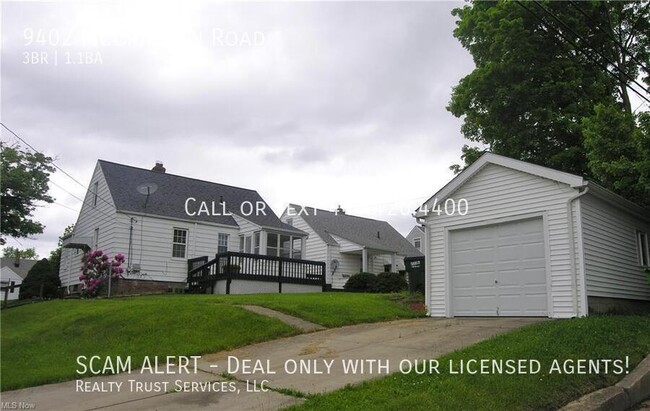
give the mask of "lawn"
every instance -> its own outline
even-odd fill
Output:
[[[296,316],[327,327],[339,327],[347,325],[419,317],[425,315],[411,310],[403,304],[399,304],[400,295],[358,294],[333,292],[318,294],[284,294],[281,298],[276,294],[213,296],[220,302],[231,304],[249,304],[262,306]],[[397,303],[388,301],[395,299]]]
[[[650,352],[650,316],[641,316],[595,316],[579,319],[550,321],[529,326],[491,339],[440,358],[439,374],[434,373],[421,375],[397,373],[387,377],[344,388],[329,394],[312,396],[302,405],[291,409],[296,410],[333,410],[337,409],[356,410],[388,410],[407,409],[411,410],[454,409],[490,410],[499,409],[556,409],[588,392],[610,385],[621,379],[625,375],[616,375],[612,372],[595,374],[548,374],[554,358],[562,362],[567,359],[623,359],[629,355],[629,372]],[[457,372],[460,359],[537,359],[542,367],[538,374],[518,375],[462,375],[450,374],[448,365],[451,359]]]
[[[419,315],[383,296],[377,295],[338,293],[317,294],[281,294],[246,296],[172,295],[90,300],[57,300],[1,310],[1,356],[0,361],[1,391],[78,378],[75,372],[77,366],[76,359],[78,355],[121,356],[131,355],[134,367],[140,366],[144,356],[196,355],[230,349],[253,343],[298,334],[297,330],[277,320],[249,312],[233,304],[256,304],[279,310],[329,327],[347,324],[412,317]]]

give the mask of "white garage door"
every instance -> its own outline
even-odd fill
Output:
[[[545,251],[542,218],[536,218],[480,227],[450,231],[452,311],[454,316],[548,316],[545,260]]]

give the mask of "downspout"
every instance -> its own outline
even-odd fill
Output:
[[[568,222],[569,240],[570,262],[572,277],[573,275],[572,294],[572,303],[575,315],[577,318],[579,315],[578,310],[577,291],[579,284],[578,271],[576,265],[574,233],[573,214],[573,205],[574,201],[588,193],[589,189],[587,185],[579,187],[579,190],[584,187],[584,190],[571,197],[567,201],[567,210]]]
[[[430,287],[430,274],[428,268],[428,262],[430,257],[429,242],[429,238],[428,227],[424,218],[416,218],[416,223],[421,224],[423,231],[423,253],[425,257],[424,262],[425,284],[425,305],[427,312],[427,316],[431,316]]]

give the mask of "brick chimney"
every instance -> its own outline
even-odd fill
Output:
[[[20,251],[16,251],[14,265],[15,267],[19,267],[20,265]]]
[[[166,172],[166,168],[163,166],[163,162],[158,160],[157,160],[154,167],[153,166],[152,171],[160,173],[164,173]]]

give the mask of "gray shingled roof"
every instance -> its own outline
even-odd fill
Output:
[[[346,239],[360,245],[371,249],[385,251],[390,253],[394,252],[406,256],[419,256],[423,255],[387,222],[345,214],[337,214],[330,211],[306,207],[300,215],[315,232],[327,243],[333,245],[339,245],[331,235],[335,235]],[[289,205],[297,211],[304,209],[299,205]]]
[[[211,211],[211,203],[215,201],[215,211],[221,212],[221,198],[225,202],[227,212],[239,215],[260,226],[304,234],[303,232],[282,222],[256,191],[232,186],[209,182],[196,179],[148,170],[101,160],[99,164],[109,187],[110,193],[118,211],[142,213],[185,220],[204,221],[238,227],[237,223],[232,216],[224,215],[214,216],[210,215],[190,216],[185,213],[185,202],[190,197],[196,198],[196,202],[191,204],[191,211],[198,211],[201,202],[205,201]],[[247,216],[241,213],[241,204],[247,201],[254,205],[259,201],[265,204],[266,215],[253,213]],[[138,190],[139,185],[152,183],[158,186],[155,192],[150,195],[145,207],[146,195],[141,194]]]
[[[35,265],[38,260],[26,259],[20,259],[18,268],[15,265],[15,258],[0,258],[0,267],[8,267],[22,278],[24,279],[27,275],[30,269]]]

